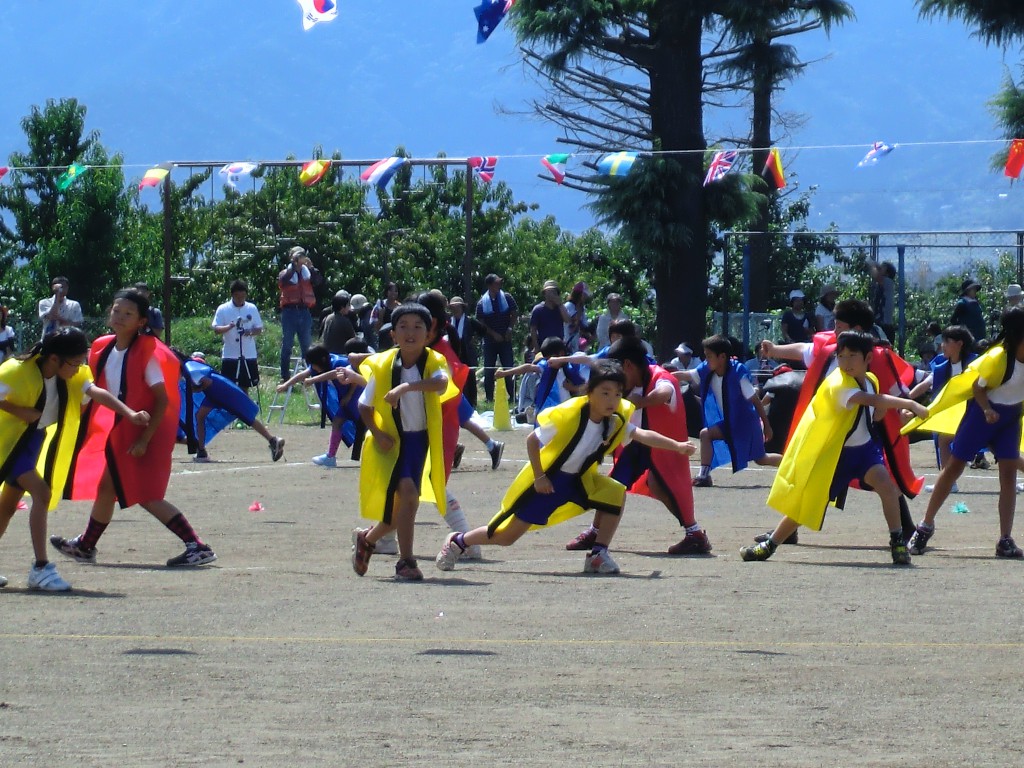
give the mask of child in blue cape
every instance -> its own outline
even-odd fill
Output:
[[[498,370],[495,374],[495,378],[503,378],[528,373],[539,373],[540,379],[536,389],[534,404],[534,416],[535,424],[540,413],[586,391],[586,380],[577,364],[568,364],[555,366],[548,363],[551,358],[564,358],[567,354],[567,348],[564,341],[558,337],[548,337],[541,345],[540,352],[543,359],[511,368]]]

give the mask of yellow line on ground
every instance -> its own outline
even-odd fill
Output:
[[[839,648],[862,649],[958,649],[1018,650],[1024,649],[1024,642],[907,642],[813,641],[729,640],[645,640],[633,638],[614,639],[546,638],[403,638],[316,636],[229,636],[114,634],[7,633],[0,633],[0,640],[103,641],[109,642],[186,643],[234,643],[282,645],[299,643],[326,646],[399,644],[433,646],[481,645],[486,646],[609,646],[632,645],[650,647],[745,648]]]

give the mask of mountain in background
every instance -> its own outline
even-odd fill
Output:
[[[100,130],[104,146],[123,155],[128,179],[141,177],[147,167],[169,159],[225,161],[308,157],[316,146],[351,159],[380,159],[401,145],[418,157],[499,154],[498,178],[509,182],[518,198],[540,205],[534,215],[554,214],[563,227],[577,232],[595,224],[583,195],[540,180],[539,156],[561,150],[553,127],[528,115],[528,102],[543,95],[540,85],[526,76],[509,30],[501,26],[485,45],[476,45],[472,2],[419,3],[342,0],[336,21],[302,32],[298,5],[290,0],[253,0],[245,4],[151,2],[124,4],[61,4],[58,11],[28,0],[8,0],[0,6],[0,30],[7,60],[0,79],[6,107],[0,121],[0,158],[26,146],[19,119],[50,98],[75,97],[88,107],[88,128]],[[797,40],[801,58],[813,64],[779,95],[778,110],[802,116],[803,125],[786,135],[776,131],[788,177],[803,189],[815,187],[811,226],[821,229],[834,222],[843,231],[984,230],[1023,228],[1019,189],[989,167],[990,157],[1003,146],[986,102],[997,92],[1007,67],[1018,63],[972,39],[959,22],[920,22],[911,0],[853,0],[857,20],[834,30],[830,39],[818,33]],[[748,134],[746,112],[708,113],[709,136]],[[901,146],[873,168],[857,169],[857,163],[875,139]],[[522,115],[502,115],[499,106]]]

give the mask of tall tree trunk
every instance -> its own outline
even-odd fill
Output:
[[[759,174],[764,167],[772,143],[771,128],[772,80],[765,71],[763,62],[768,54],[769,41],[757,40],[753,44],[755,65],[752,89],[752,156],[753,172]],[[769,235],[770,211],[769,196],[776,194],[773,188],[758,206],[756,218],[750,227],[751,232],[759,233],[751,236],[750,249],[750,309],[755,312],[768,312],[771,285],[769,266],[772,249],[772,243]]]
[[[662,252],[655,255],[654,274],[657,297],[658,336],[656,349],[659,359],[668,357],[675,346],[683,340],[698,344],[705,335],[709,264],[708,249],[708,223],[701,181],[703,177],[703,152],[706,148],[703,125],[703,71],[701,55],[701,14],[667,8],[674,3],[661,2],[651,16],[656,33],[655,62],[651,70],[651,125],[657,142],[655,150],[702,150],[674,157],[680,168],[680,177],[667,193],[666,202],[673,220],[665,223],[669,232],[679,233],[669,237]]]

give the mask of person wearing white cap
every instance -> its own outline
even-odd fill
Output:
[[[674,351],[676,356],[667,364],[677,370],[694,370],[700,363],[699,359],[695,360],[693,356],[693,351],[691,347],[684,342],[679,344]]]
[[[783,315],[781,321],[782,332],[785,343],[807,343],[813,334],[814,329],[811,320],[807,315],[804,309],[805,294],[800,289],[795,289],[789,292],[790,307]]]
[[[1006,309],[1012,308],[1021,304],[1022,299],[1024,299],[1024,291],[1020,284],[1016,284],[1015,283],[1007,286],[1005,291]]]
[[[831,331],[835,329],[835,320],[834,309],[839,293],[836,287],[831,284],[827,284],[821,288],[818,303],[815,308],[814,315],[814,323],[816,332]]]

